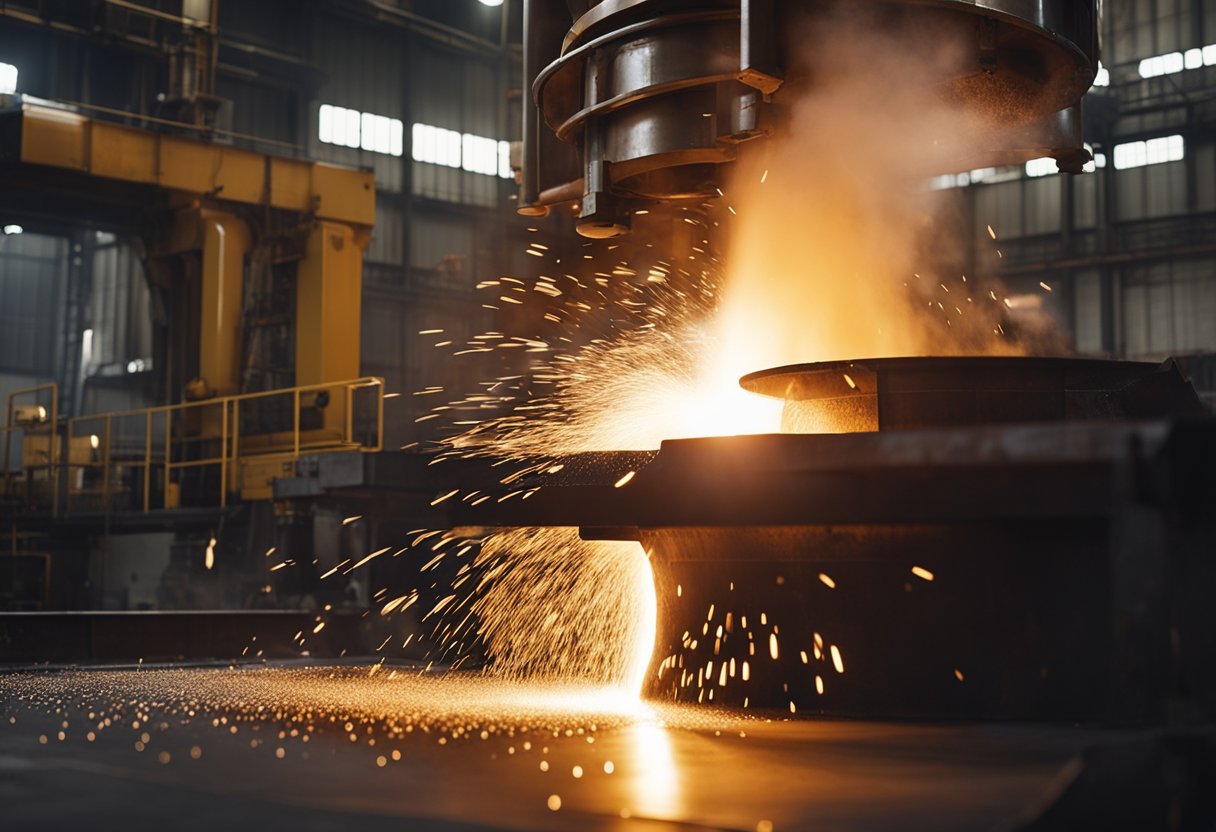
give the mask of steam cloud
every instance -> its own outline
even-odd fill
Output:
[[[790,75],[799,89],[782,90],[792,103],[773,138],[746,151],[727,196],[738,214],[732,229],[724,302],[716,317],[724,355],[735,356],[739,374],[782,364],[884,356],[1023,353],[1032,347],[1003,330],[1003,296],[996,286],[981,287],[958,271],[964,240],[944,223],[948,195],[924,187],[933,175],[966,169],[1000,126],[1001,108],[976,108],[947,93],[940,78],[959,74],[968,53],[939,32],[885,25],[878,11],[853,8],[816,22],[803,38],[802,62]]]

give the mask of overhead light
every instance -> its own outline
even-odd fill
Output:
[[[22,226],[13,224],[3,226],[3,233],[6,235],[17,235],[22,234],[24,230]]]
[[[490,7],[497,7],[503,5],[503,0],[479,0],[480,4]]]

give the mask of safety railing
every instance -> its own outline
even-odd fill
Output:
[[[56,465],[58,457],[58,385],[51,383],[9,392],[6,403],[6,419],[0,430],[4,446],[3,467],[0,471],[0,498],[27,506],[39,503],[42,497],[48,497],[53,514],[58,512],[58,491],[55,480]]]
[[[304,454],[348,451],[377,452],[383,447],[384,381],[378,376],[316,384],[69,418],[61,442],[51,441],[61,452],[49,454],[48,477],[52,482],[53,513],[109,513],[114,509],[138,512],[178,507],[184,505],[226,507],[230,494],[240,489],[243,468],[261,459],[292,463]]]

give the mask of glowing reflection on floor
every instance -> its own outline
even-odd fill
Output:
[[[647,709],[647,713],[640,714],[637,721],[622,730],[628,749],[627,783],[626,787],[631,795],[631,812],[636,817],[665,818],[680,818],[684,811],[684,802],[679,773],[668,728]]]

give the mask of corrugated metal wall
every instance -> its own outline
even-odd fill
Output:
[[[1183,259],[1124,269],[1120,273],[1122,308],[1122,341],[1119,351],[1131,357],[1159,358],[1174,353],[1211,352],[1216,346],[1216,260],[1206,259]]]
[[[87,232],[69,237],[29,233],[0,236],[0,369],[13,379],[10,386],[22,386],[51,379],[60,383],[62,405],[75,412],[86,412],[97,403],[85,400],[83,407],[71,401],[78,379],[62,377],[68,371],[113,378],[125,375],[130,361],[154,357],[151,297],[138,250],[108,234]],[[86,301],[79,323],[81,331],[92,330],[87,356],[72,354],[81,350],[81,332],[69,333],[71,280],[81,283],[74,291]],[[138,406],[144,402],[142,389],[130,388],[110,393],[116,409]],[[88,362],[84,368],[75,363],[80,360]]]
[[[1087,139],[1106,156],[1108,167],[1079,177],[1053,175],[972,186],[962,199],[971,204],[970,246],[980,262],[993,247],[986,228],[990,223],[999,233],[1004,260],[987,268],[1007,275],[1011,286],[1033,277],[1053,283],[1057,291],[1043,300],[1046,307],[1071,323],[1073,345],[1078,352],[1153,359],[1168,355],[1216,351],[1216,114],[1216,66],[1142,80],[1138,70],[1141,59],[1216,43],[1216,0],[1104,0],[1103,61],[1111,73],[1112,85],[1087,99]],[[1187,156],[1180,161],[1116,171],[1110,163],[1114,144],[1177,134],[1184,135]]]
[[[130,244],[114,241],[99,246],[93,251],[92,288],[85,322],[93,331],[91,368],[85,368],[86,372],[109,366],[124,370],[132,360],[152,358],[153,347],[151,296],[139,254]]]
[[[1103,0],[1104,14],[1108,27],[1102,49],[1108,66],[1168,52],[1182,50],[1206,43],[1216,42],[1216,3],[1211,0]]]
[[[55,368],[58,336],[59,304],[66,281],[68,247],[65,239],[26,232],[26,234],[0,234],[0,370],[20,375],[43,376],[51,374]]]
[[[318,22],[319,35],[316,40],[315,64],[322,79],[315,99],[308,108],[308,134],[305,146],[311,159],[374,169],[379,191],[400,192],[403,186],[403,166],[405,157],[397,158],[383,154],[326,144],[317,140],[317,110],[320,104],[330,104],[408,121],[407,101],[403,93],[406,76],[405,42],[401,32],[380,30],[361,23],[323,16]]]
[[[410,141],[414,122],[499,140],[519,139],[518,114],[509,105],[509,91],[520,84],[518,65],[510,56],[456,49],[400,29],[323,13],[317,24],[315,61],[320,77],[315,99],[309,105],[308,152],[316,158],[342,164],[369,167],[376,172],[378,220],[365,262],[365,308],[362,337],[364,373],[385,376],[389,389],[406,394],[389,405],[390,444],[428,437],[433,426],[415,421],[441,402],[410,394],[443,378],[453,391],[481,380],[474,362],[454,363],[433,345],[442,340],[463,341],[488,328],[490,316],[469,293],[480,277],[497,277],[511,268],[524,244],[508,244],[511,235],[523,232],[510,200],[515,186],[505,179],[412,160]],[[322,104],[331,104],[402,120],[405,134],[405,153],[401,158],[320,143],[317,139],[317,109]],[[426,329],[443,329],[444,335],[431,337],[416,334]]]

